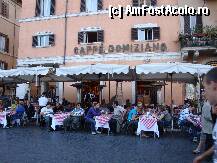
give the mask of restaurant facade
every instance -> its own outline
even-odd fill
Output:
[[[137,6],[141,5],[139,0],[112,0],[108,1],[102,0],[65,0],[61,1],[49,0],[29,0],[23,2],[23,5],[20,22],[20,39],[19,52],[17,64],[18,67],[29,67],[43,65],[43,66],[64,67],[95,64],[99,63],[110,64],[128,65],[132,68],[141,64],[177,62],[192,62],[183,54],[187,55],[180,46],[179,36],[184,27],[183,22],[183,18],[170,16],[154,16],[137,17],[127,16],[122,19],[117,18],[113,19],[109,18],[108,11],[109,5],[117,6],[118,5],[126,6],[128,5]],[[95,96],[101,96],[101,100],[104,99],[108,102],[110,98],[117,94],[122,97],[123,101],[128,99],[134,104],[138,99],[145,104],[160,103],[170,104],[170,83],[166,81],[159,83],[152,81],[120,81],[110,81],[110,92],[108,86],[108,81],[84,81],[76,83],[63,82],[53,83],[42,83],[40,88],[41,92],[53,89],[55,93],[61,100],[64,96],[68,100],[72,102],[82,101],[86,94],[91,93]],[[186,88],[186,84],[180,83],[173,83],[173,101],[175,105],[182,104],[187,95]],[[179,0],[145,0],[143,3],[154,6],[168,5],[179,5]],[[33,84],[31,87],[31,96],[36,94],[36,89]],[[80,95],[78,91],[78,86],[82,85],[83,90]],[[98,89],[102,87],[101,91]]]

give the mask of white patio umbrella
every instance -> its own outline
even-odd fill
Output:
[[[213,66],[207,65],[198,64],[182,63],[158,63],[154,64],[145,64],[136,66],[136,73],[140,75],[144,75],[140,77],[146,78],[152,80],[170,80],[170,76],[167,74],[173,74],[173,76],[172,76],[174,81],[188,82],[189,83],[194,82],[195,78],[198,78],[198,75],[200,75],[204,74],[209,71],[212,67]]]
[[[90,65],[75,66],[69,67],[63,67],[56,69],[56,75],[59,76],[63,76],[63,77],[67,76],[71,78],[75,81],[92,80],[96,81],[97,80],[105,81],[109,81],[109,100],[110,98],[110,82],[111,80],[120,81],[118,80],[123,81],[132,80],[132,77],[130,71],[129,72],[130,69],[128,65],[124,65],[108,64],[94,64]]]
[[[197,79],[200,83],[200,81],[199,77],[207,72],[213,67],[209,65],[196,64],[186,63],[157,63],[155,64],[145,64],[136,66],[136,68],[137,78],[141,80],[141,79],[156,80],[162,80],[166,81],[170,80],[171,82],[171,109],[172,107],[173,94],[172,89],[172,82],[175,81],[185,82],[190,83],[194,83]],[[172,124],[172,130],[173,128],[173,122]],[[173,109],[172,112],[173,114]]]
[[[119,74],[124,73],[122,74],[127,74],[129,71],[129,67],[128,65],[124,65],[108,64],[94,64],[92,65],[83,65],[79,66],[65,67],[57,68],[56,73],[57,76],[65,75],[72,75],[89,74],[115,74],[113,73]]]
[[[19,67],[15,69],[5,70],[0,70],[0,78],[5,82],[13,80],[14,83],[34,82],[35,80],[37,84],[38,76],[40,75],[44,76],[45,74],[46,76],[51,68],[49,67],[43,67],[39,66],[37,67]]]

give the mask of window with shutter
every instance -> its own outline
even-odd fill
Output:
[[[187,34],[191,34],[190,21],[190,16],[184,16],[184,33]]]
[[[8,63],[4,62],[4,70],[7,70],[8,68]]]
[[[55,45],[55,35],[53,34],[49,34],[47,35],[43,35],[33,36],[32,39],[32,47],[43,47],[41,48],[53,46]]]
[[[53,34],[51,35],[49,35],[49,45],[54,46],[55,44],[55,35]]]
[[[4,1],[0,0],[0,15],[2,15],[2,2]]]
[[[160,27],[154,27],[153,30],[153,39],[158,39],[159,41],[160,37]]]
[[[7,52],[7,40],[8,36],[1,33],[0,34],[0,51],[5,52]]]
[[[157,4],[157,0],[151,0],[151,6],[156,6]]]
[[[1,10],[2,13],[2,16],[7,17],[5,18],[9,18],[9,4],[3,1],[1,7],[2,12]]]
[[[78,44],[85,42],[84,41],[84,32],[78,32]]]
[[[196,19],[196,28],[198,33],[202,33],[203,31],[203,27],[202,16],[197,16]]]
[[[33,36],[32,39],[32,47],[34,47],[38,46],[38,36]]]
[[[149,28],[132,28],[131,36],[132,40],[144,41],[148,41],[157,40],[155,39],[159,40],[160,38],[160,27],[151,27]]]
[[[36,4],[35,13],[36,16],[46,16],[55,15],[55,2],[56,4],[55,0],[36,0]]]
[[[7,35],[6,39],[5,52],[9,53],[9,39]]]
[[[86,7],[85,11],[88,12],[96,12],[98,9],[99,5],[98,1],[99,3],[99,0],[86,0],[85,2],[86,6],[84,7]]]
[[[81,0],[80,3],[81,1],[80,8],[80,12],[86,12],[86,0]]]
[[[136,28],[131,28],[131,40],[138,40],[138,29]]]
[[[145,4],[148,6],[156,6],[157,4],[157,0],[145,0]]]
[[[139,5],[139,0],[132,0],[132,6],[134,7],[138,7]]]
[[[40,16],[41,14],[41,0],[36,0],[36,5],[35,12],[35,16]]]
[[[56,1],[55,3],[56,0],[51,0],[51,4],[50,15],[55,15],[55,5]]]
[[[0,69],[5,70],[9,69],[8,68],[8,63],[7,63],[4,61],[0,61]]]
[[[97,6],[98,10],[102,10],[103,8],[103,0],[98,0],[98,8]]]
[[[98,32],[98,40],[97,38],[98,41],[96,42],[104,42],[104,32],[105,31],[101,30],[99,31]]]

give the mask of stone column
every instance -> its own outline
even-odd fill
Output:
[[[131,85],[132,93],[131,102],[133,105],[136,101],[136,83],[137,82],[133,81],[131,83],[132,87]]]
[[[59,103],[62,103],[62,99],[64,96],[64,87],[63,82],[57,82],[56,85],[57,85],[56,92],[56,96],[59,96]]]
[[[162,99],[161,96],[162,98],[162,93],[161,89],[158,89],[157,92],[157,103],[161,105],[162,103]]]
[[[81,102],[81,89],[79,88],[77,88],[77,102]]]

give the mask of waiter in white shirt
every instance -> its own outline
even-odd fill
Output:
[[[46,94],[44,92],[41,97],[38,99],[40,110],[44,107],[46,107],[48,102],[48,98],[44,95]],[[39,112],[40,112],[40,111],[39,110]]]

